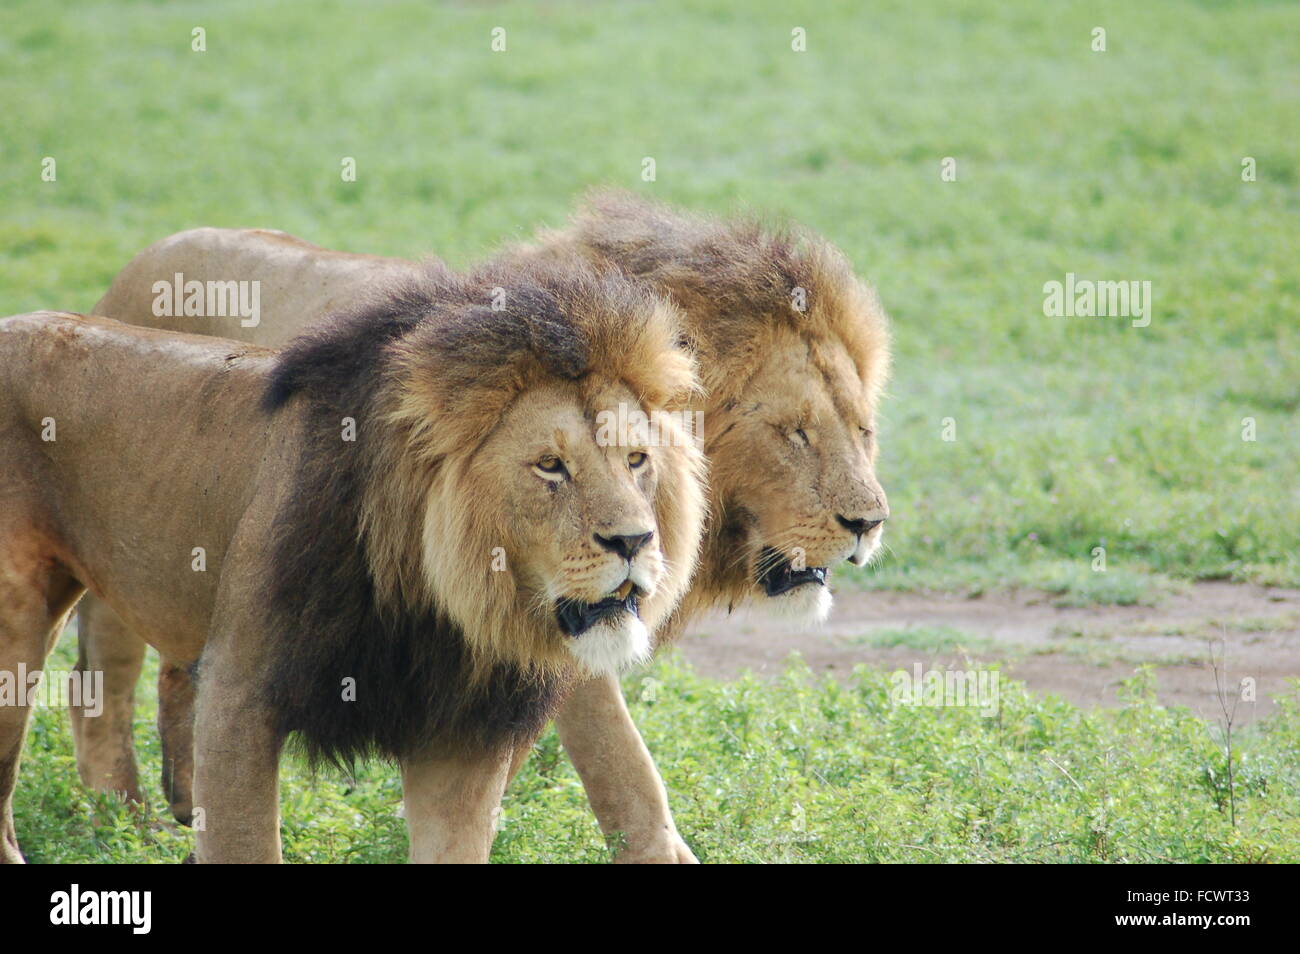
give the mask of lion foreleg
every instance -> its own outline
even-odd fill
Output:
[[[404,759],[401,764],[405,810],[410,841],[409,859],[414,863],[485,863],[488,859],[498,820],[501,800],[511,771],[514,750],[472,756],[438,757],[426,756]]]
[[[621,863],[697,863],[697,859],[678,834],[668,806],[665,785],[628,711],[617,679],[610,675],[584,682],[569,696],[555,720],[560,738],[583,782],[590,802],[605,835],[622,842],[615,859]]]
[[[277,863],[281,858],[278,799],[278,766],[283,739],[276,730],[255,669],[248,664],[252,653],[239,651],[236,640],[224,638],[218,646],[210,646],[202,658],[195,710],[194,749],[195,756],[193,825],[196,835],[196,853],[199,863]]]

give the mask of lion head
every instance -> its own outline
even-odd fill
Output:
[[[724,222],[686,215],[619,191],[599,191],[590,196],[565,230],[542,233],[537,243],[506,254],[517,261],[584,258],[603,270],[627,272],[673,300],[685,314],[686,342],[695,354],[705,390],[702,403],[705,447],[710,469],[708,526],[700,566],[683,611],[750,598],[820,620],[830,609],[829,570],[841,560],[863,565],[878,551],[889,506],[875,474],[875,411],[890,364],[887,320],[872,289],[856,278],[846,258],[826,241],[807,231],[768,229],[754,222]]]
[[[432,264],[422,278],[353,313],[327,320],[291,344],[278,360],[265,403],[275,409],[301,394],[305,408],[300,492],[288,499],[278,518],[273,608],[300,636],[283,641],[272,683],[287,731],[299,730],[311,754],[347,759],[371,749],[398,755],[434,741],[537,731],[569,675],[613,673],[650,653],[650,632],[672,612],[691,579],[703,522],[702,454],[678,417],[697,387],[691,358],[679,345],[679,316],[667,302],[615,275],[600,276],[585,267],[535,265],[458,275]],[[660,422],[653,445],[636,430],[602,431],[601,421],[630,410]],[[356,702],[339,705],[339,680],[355,679]]]

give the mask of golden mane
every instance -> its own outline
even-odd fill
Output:
[[[688,340],[699,356],[699,370],[711,405],[719,406],[734,398],[764,357],[764,330],[787,328],[812,341],[834,339],[846,347],[874,407],[888,377],[890,355],[888,323],[874,289],[857,277],[843,252],[814,232],[798,227],[771,227],[753,219],[728,220],[684,213],[620,189],[595,189],[586,195],[567,228],[541,232],[535,244],[520,246],[512,261],[585,259],[602,269],[616,268],[646,282],[672,299],[685,313]]]

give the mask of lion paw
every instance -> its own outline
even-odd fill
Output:
[[[680,836],[675,833],[656,840],[653,844],[638,846],[629,844],[619,851],[615,858],[615,864],[699,864],[698,859]]]

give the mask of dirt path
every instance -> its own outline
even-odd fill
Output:
[[[839,591],[830,621],[816,630],[752,611],[712,614],[690,627],[680,646],[685,657],[703,674],[730,679],[747,669],[764,676],[780,672],[790,652],[799,651],[814,671],[846,674],[859,662],[894,670],[914,665],[965,668],[965,659],[1008,662],[1003,671],[1037,690],[1055,692],[1080,705],[1116,705],[1116,686],[1144,661],[1156,665],[1160,701],[1167,704],[1183,704],[1210,720],[1220,715],[1208,640],[1225,641],[1227,684],[1235,687],[1244,676],[1256,679],[1257,702],[1240,704],[1237,721],[1243,725],[1274,711],[1273,695],[1286,690],[1286,680],[1300,678],[1300,590],[1205,582],[1156,606],[1059,608],[1043,593],[990,594],[974,598],[937,594]]]

